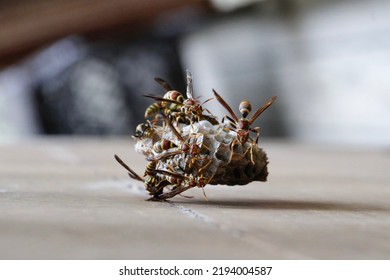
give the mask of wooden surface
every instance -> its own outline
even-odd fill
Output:
[[[268,182],[235,187],[219,186],[206,186],[209,201],[205,201],[199,188],[185,194],[194,195],[192,199],[177,197],[168,202],[148,202],[142,185],[129,179],[124,170],[113,160],[113,154],[118,153],[135,170],[141,174],[145,163],[143,157],[133,152],[133,146],[129,139],[106,139],[55,138],[30,140],[0,145],[0,259],[221,259],[390,259],[390,151],[373,150],[356,147],[332,147],[296,144],[287,142],[263,141],[260,146],[266,150],[270,159],[270,174]]]

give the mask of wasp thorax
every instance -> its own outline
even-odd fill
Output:
[[[238,125],[239,129],[242,130],[248,130],[248,129],[250,125],[248,120],[244,118],[242,119],[240,119]]]

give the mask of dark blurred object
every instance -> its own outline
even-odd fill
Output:
[[[65,67],[55,75],[41,80],[37,86],[37,104],[44,132],[50,134],[128,134],[133,132],[135,126],[143,120],[144,111],[151,101],[141,95],[149,92],[157,95],[163,94],[161,87],[153,80],[155,76],[160,76],[169,81],[175,86],[184,89],[184,82],[182,76],[182,71],[176,54],[174,40],[153,37],[119,44],[112,42],[86,43],[73,45],[74,48],[78,48],[80,53],[84,50],[85,54],[82,58]],[[55,59],[67,59],[67,57],[58,53]],[[52,63],[49,58],[45,63]],[[58,51],[62,51],[61,47]]]
[[[143,1],[129,0],[96,1],[84,0],[38,0],[34,1],[17,0],[0,2],[0,68],[24,59],[23,63],[13,66],[27,75],[21,77],[16,75],[13,80],[24,85],[24,96],[34,97],[37,109],[31,104],[36,112],[34,119],[36,129],[49,134],[129,134],[142,119],[144,109],[151,101],[141,96],[145,93],[162,94],[161,89],[152,79],[156,76],[160,76],[180,88],[183,84],[182,71],[178,58],[176,47],[176,40],[180,34],[189,30],[201,22],[200,18],[211,9],[206,0],[147,0]]]
[[[37,0],[32,1],[24,0],[3,1],[0,4],[0,68],[20,60],[41,47],[71,35],[80,34],[94,38],[123,33],[137,35],[141,34],[153,26],[160,17],[170,18],[170,14],[178,13],[182,8],[208,9],[209,3],[204,0],[114,0]]]

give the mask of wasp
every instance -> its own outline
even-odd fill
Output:
[[[157,133],[156,130],[150,121],[147,120],[147,123],[142,123],[136,126],[135,134],[133,136],[137,138],[153,138],[155,137]]]
[[[147,97],[152,98],[160,102],[156,102],[151,105],[146,109],[145,114],[145,118],[148,118],[161,112],[163,110],[166,115],[170,115],[180,117],[181,115],[181,108],[184,101],[184,97],[183,96],[180,92],[174,90],[166,93],[162,98],[157,96],[145,94],[144,96]]]
[[[147,124],[142,123],[142,124],[137,125],[135,133],[133,136],[137,138],[145,137],[150,138],[150,136],[154,133],[154,129],[147,123]]]
[[[202,103],[198,100],[194,98],[193,91],[193,87],[192,76],[191,72],[188,70],[186,71],[187,77],[187,87],[186,92],[187,98],[183,103],[181,110],[184,115],[192,121],[198,122],[204,119],[208,121],[214,125],[218,124],[218,122],[215,117],[210,112],[210,111],[202,107],[203,105],[213,99],[212,97],[208,99]],[[204,116],[203,111],[207,111],[210,115],[205,115]]]
[[[154,125],[148,120],[146,121],[148,122],[139,124],[136,128],[135,133],[132,137],[139,143],[143,143],[141,144],[148,147],[151,143],[155,143],[159,141],[160,141],[163,132],[160,127]]]
[[[221,96],[213,89],[214,94],[216,98],[220,103],[230,114],[230,116],[225,116],[230,122],[231,127],[233,127],[228,129],[236,132],[236,138],[231,142],[230,147],[231,152],[229,160],[229,163],[232,159],[234,146],[238,144],[243,145],[250,139],[251,140],[251,145],[246,152],[250,150],[251,160],[252,164],[255,164],[253,157],[253,145],[258,143],[260,127],[251,128],[252,123],[276,100],[276,96],[272,97],[257,110],[250,119],[246,118],[252,109],[251,103],[246,100],[241,101],[239,105],[239,110],[241,114],[241,118],[238,118],[237,116],[231,108]],[[250,132],[254,132],[257,134],[256,141],[250,138]]]
[[[182,105],[185,99],[183,95],[178,91],[173,89],[167,82],[160,78],[156,77],[155,80],[158,83],[167,91],[162,98],[157,96],[146,94],[144,96],[155,99],[157,101],[148,107],[145,112],[145,118],[148,118],[159,113],[163,111],[168,115],[180,113]]]
[[[143,178],[140,176],[134,171],[126,164],[122,161],[119,156],[116,155],[114,156],[118,163],[124,167],[128,172],[128,174],[132,179],[140,181],[144,183],[145,187],[149,194],[153,196],[152,198],[157,199],[163,192],[164,187],[168,186],[171,183],[165,179],[155,176],[155,169],[157,162],[152,164],[155,166],[150,165],[149,167],[147,166],[145,173]]]
[[[162,199],[170,198],[174,196],[191,188],[196,187],[201,188],[204,196],[206,200],[208,200],[205,192],[204,187],[210,182],[212,178],[208,178],[203,174],[203,170],[209,166],[212,161],[211,159],[209,162],[199,169],[198,174],[200,175],[195,176],[191,174],[189,175],[184,175],[177,173],[169,171],[163,170],[156,170],[156,173],[164,175],[164,179],[170,182],[173,187],[172,191],[163,194],[158,197]]]
[[[201,120],[207,120],[214,125],[219,123],[213,115],[204,115],[203,111],[208,109],[203,109],[202,105],[211,100],[211,98],[201,103],[193,97],[192,74],[187,70],[187,97],[185,100],[182,94],[176,90],[172,90],[172,87],[165,81],[159,78],[155,78],[156,81],[162,85],[167,92],[163,97],[147,94],[143,96],[154,99],[159,102],[154,103],[148,107],[145,113],[145,117],[149,117],[162,111],[163,110],[166,115],[173,119],[177,122],[187,124],[195,122],[199,122]]]

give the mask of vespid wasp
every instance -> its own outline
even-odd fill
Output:
[[[204,190],[204,187],[209,183],[211,178],[204,177],[203,170],[209,166],[212,161],[213,160],[209,160],[203,167],[198,170],[198,174],[199,175],[195,176],[191,174],[187,175],[183,175],[176,172],[163,170],[156,170],[156,173],[164,175],[164,179],[170,182],[173,187],[171,191],[163,194],[158,197],[164,199],[172,197],[190,188],[197,187],[202,188],[203,193],[206,200],[208,200]]]
[[[137,138],[148,138],[152,139],[156,141],[160,137],[157,132],[152,123],[148,120],[146,121],[148,122],[139,124],[136,128],[135,134],[133,136]]]
[[[159,102],[154,103],[148,107],[145,113],[145,117],[150,117],[164,110],[164,114],[179,123],[183,123],[188,124],[202,120],[206,120],[213,124],[218,124],[218,122],[214,116],[210,115],[204,115],[203,112],[205,110],[209,111],[201,106],[212,99],[211,98],[201,103],[193,97],[192,74],[187,70],[187,99],[184,99],[183,95],[179,92],[171,89],[173,88],[165,81],[160,78],[155,78],[156,81],[163,86],[163,88],[168,92],[162,97],[148,94],[144,94],[145,97],[151,98]]]
[[[155,99],[157,101],[148,107],[145,112],[145,118],[148,118],[157,114],[163,111],[167,115],[178,115],[181,111],[181,107],[184,101],[183,95],[178,91],[173,89],[167,82],[162,79],[157,77],[155,80],[158,83],[166,90],[166,92],[163,97],[159,97],[154,95],[145,94],[144,96]]]
[[[153,198],[158,198],[163,192],[164,187],[170,184],[170,182],[162,178],[155,176],[155,167],[149,166],[150,171],[149,169],[148,171],[148,167],[147,167],[143,178],[140,176],[134,171],[126,164],[122,161],[119,156],[116,155],[114,156],[118,163],[124,167],[128,172],[128,175],[133,179],[143,182],[149,194],[153,196]]]
[[[250,139],[251,140],[251,147],[246,151],[250,150],[252,164],[255,164],[253,157],[253,145],[258,143],[260,127],[251,128],[252,123],[276,100],[276,96],[272,97],[257,110],[250,119],[247,119],[248,114],[251,112],[251,104],[249,101],[245,100],[242,101],[239,106],[239,110],[241,114],[241,118],[239,119],[232,109],[220,95],[213,89],[214,94],[216,98],[221,104],[230,114],[230,116],[225,116],[230,122],[231,127],[230,130],[235,131],[237,136],[231,143],[230,146],[231,153],[230,155],[229,162],[232,160],[234,146],[238,144],[243,145]],[[250,138],[250,132],[254,132],[257,134],[256,141]]]

